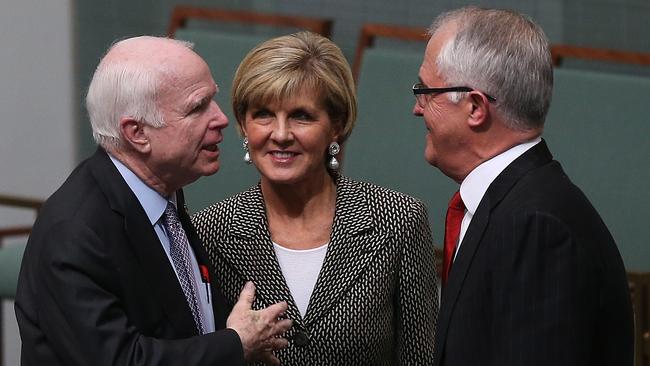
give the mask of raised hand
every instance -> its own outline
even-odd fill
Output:
[[[279,319],[287,309],[286,302],[277,303],[258,311],[252,310],[252,305],[255,295],[255,287],[253,283],[249,281],[245,285],[239,296],[239,298],[227,320],[226,326],[236,331],[240,337],[243,347],[245,360],[249,362],[256,362],[260,361],[270,365],[280,365],[279,361],[272,352],[283,348],[288,345],[288,341],[284,338],[278,337],[291,328],[293,322],[289,319]]]

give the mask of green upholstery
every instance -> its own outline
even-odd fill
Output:
[[[195,212],[213,203],[221,200],[246,189],[257,182],[259,175],[253,166],[246,165],[243,161],[242,139],[238,134],[235,127],[236,121],[233,115],[230,98],[232,82],[237,67],[246,54],[255,46],[269,37],[263,36],[224,34],[213,31],[208,31],[181,29],[176,32],[175,38],[193,42],[195,51],[205,59],[220,90],[216,98],[219,105],[229,119],[229,126],[223,130],[224,140],[219,144],[221,168],[215,175],[208,177],[203,177],[185,189],[186,199],[191,212]]]
[[[417,82],[419,69],[422,59],[422,51],[398,51],[379,48],[373,48],[365,50],[358,83],[358,100],[359,112],[356,126],[345,147],[344,174],[359,180],[369,181],[373,183],[412,195],[422,200],[427,205],[435,243],[441,243],[444,235],[444,219],[448,201],[459,186],[423,160],[426,131],[423,120],[411,114],[415,100],[411,90],[413,84]]]
[[[9,298],[14,298],[16,291],[18,275],[20,268],[25,245],[14,245],[0,248],[0,299]]]
[[[650,78],[556,68],[554,96],[545,129],[544,136],[556,159],[560,161],[570,177],[585,193],[600,213],[616,240],[628,270],[650,271],[650,226],[646,223],[650,198],[647,188],[650,180],[650,120],[644,110],[650,103]],[[345,174],[358,179],[370,181],[413,195],[423,200],[428,207],[435,243],[441,243],[444,235],[444,218],[447,203],[457,185],[423,160],[425,130],[422,120],[411,115],[414,100],[410,88],[416,79],[422,56],[422,52],[407,52],[384,49],[371,49],[365,52],[358,85],[359,115],[356,127],[346,147],[344,166]]]
[[[647,223],[650,200],[648,185],[650,178],[650,120],[645,110],[650,104],[650,78],[625,75],[557,68],[555,72],[555,83],[553,99],[547,120],[544,135],[556,159],[560,161],[570,178],[580,187],[598,210],[616,240],[628,270],[650,271],[650,227]]]

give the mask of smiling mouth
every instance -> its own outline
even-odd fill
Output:
[[[273,157],[280,159],[287,159],[297,155],[296,153],[285,151],[274,151],[270,153]]]

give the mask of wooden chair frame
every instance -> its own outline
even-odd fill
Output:
[[[362,60],[365,49],[373,46],[377,37],[381,37],[406,41],[425,42],[429,39],[426,28],[420,27],[411,27],[372,23],[365,23],[362,27],[356,48],[352,71],[355,81],[358,81]]]
[[[650,53],[631,52],[608,49],[590,48],[558,44],[551,46],[551,53],[554,66],[559,67],[565,58],[574,58],[597,61],[620,63],[650,66]]]
[[[650,366],[650,273],[646,272],[628,272],[628,279],[630,289],[632,302],[635,313],[635,365],[640,366]]]
[[[37,214],[43,204],[43,201],[35,199],[0,194],[0,205],[9,207],[31,209]],[[32,227],[30,226],[17,226],[15,227],[0,228],[0,248],[1,250],[4,238],[9,237],[30,235]],[[0,307],[0,366],[4,361],[3,349],[4,345],[2,334],[3,328],[3,316],[1,309]],[[0,306],[1,304],[1,299],[0,300]]]
[[[223,9],[186,6],[181,5],[174,8],[168,30],[168,36],[173,38],[177,29],[186,27],[188,20],[194,19],[235,23],[244,23],[283,27],[289,27],[303,29],[322,35],[329,38],[331,35],[333,21],[329,19],[298,16],[293,16],[262,13],[251,11],[227,10]]]

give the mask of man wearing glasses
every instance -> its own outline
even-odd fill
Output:
[[[553,73],[548,43],[542,29],[529,19],[512,11],[464,8],[441,15],[434,21],[419,74],[420,81],[412,87],[416,100],[412,113],[423,118],[427,130],[425,160],[461,185],[451,201],[446,220],[442,297],[435,343],[435,365],[633,365],[633,319],[625,271],[616,244],[598,214],[580,190],[572,183],[552,156],[541,136],[552,93]]]

